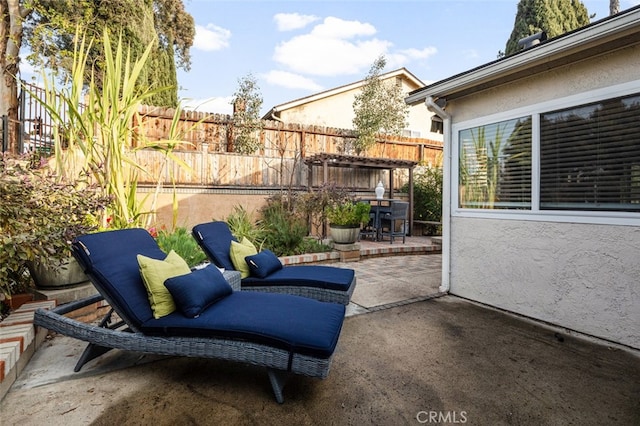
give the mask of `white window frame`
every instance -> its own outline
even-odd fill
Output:
[[[578,94],[542,102],[511,110],[457,123],[452,123],[451,132],[451,184],[450,201],[452,217],[464,217],[494,219],[523,220],[553,222],[566,222],[595,224],[640,226],[640,213],[634,212],[547,210],[540,210],[540,115],[546,112],[567,108],[575,107],[586,104],[629,95],[640,92],[640,80],[635,80],[630,82],[593,90]],[[517,118],[525,116],[532,116],[532,133],[531,156],[532,160],[531,209],[526,210],[460,208],[459,200],[459,132],[463,130]]]

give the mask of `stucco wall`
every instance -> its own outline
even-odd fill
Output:
[[[464,217],[464,213],[456,213],[454,208],[450,229],[451,233],[450,281],[451,293],[524,315],[640,349],[640,226],[631,226],[567,223],[472,217]],[[479,92],[450,102],[447,107],[452,116],[453,124],[530,105],[636,80],[640,75],[640,46],[632,46],[591,59],[528,77],[518,82]]]
[[[561,68],[531,76],[522,80],[497,87],[489,90],[479,91],[470,96],[451,101],[447,106],[447,111],[452,114],[452,123],[460,122],[479,117],[510,110],[528,105],[572,95],[586,91],[611,86],[640,78],[640,46],[634,45],[590,60],[571,64]]]
[[[591,335],[610,340],[640,349],[640,227],[467,218],[452,218],[451,251],[451,293]]]
[[[214,191],[191,189],[193,190],[180,190],[177,195],[178,207],[177,225],[189,229],[197,224],[217,220],[225,220],[233,211],[235,206],[241,206],[252,216],[257,217],[257,213],[264,205],[267,199],[272,194],[266,193],[247,193]],[[170,230],[173,218],[173,195],[168,192],[163,192],[158,195],[157,204],[156,226],[160,227],[165,226]],[[149,196],[145,205],[150,210],[152,197],[148,192],[138,192],[140,197]]]

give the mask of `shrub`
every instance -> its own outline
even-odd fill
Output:
[[[254,222],[248,212],[241,206],[234,206],[233,211],[226,219],[226,221],[233,235],[240,241],[244,237],[245,237],[254,243],[258,249],[262,244],[264,236],[264,231],[261,226],[260,222]]]
[[[167,253],[173,250],[185,260],[190,268],[203,263],[208,259],[206,255],[186,228],[182,227],[178,227],[172,232],[164,230],[159,231],[156,238],[157,242],[161,249]]]
[[[414,174],[414,219],[417,220],[441,222],[442,216],[442,190],[443,178],[442,169],[437,167],[426,167]],[[408,192],[408,188],[406,185],[403,189]]]
[[[0,206],[0,291],[6,295],[15,293],[31,280],[25,269],[26,263],[35,261],[54,266],[63,262],[71,255],[69,242],[76,236],[96,231],[99,222],[98,217],[109,203],[110,199],[102,196],[96,187],[79,184],[75,185],[59,180],[42,168],[34,168],[27,157],[13,158],[6,155],[0,155],[0,198],[2,202]]]
[[[285,256],[303,253],[300,247],[308,233],[306,221],[303,219],[290,208],[290,203],[283,197],[276,196],[269,199],[261,211],[264,247],[269,249],[279,256]]]
[[[369,221],[369,214],[371,206],[369,203],[348,201],[336,203],[327,207],[326,215],[329,220],[330,225],[347,226],[358,226]]]

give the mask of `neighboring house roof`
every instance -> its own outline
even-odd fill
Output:
[[[365,79],[359,81],[331,89],[275,106],[270,109],[263,117],[264,120],[273,119],[274,116],[277,117],[277,113],[281,111],[290,109],[322,99],[326,98],[358,88],[364,85],[366,81]],[[405,68],[401,68],[396,70],[386,73],[380,75],[380,79],[385,80],[400,76],[405,78],[409,82],[417,88],[426,86],[423,82]]]
[[[488,63],[409,93],[405,100],[407,104],[414,105],[422,102],[427,98],[445,98],[449,100],[462,97],[468,94],[488,89],[538,73],[596,56],[640,42],[640,5],[600,20],[583,27],[544,41],[534,46],[509,56]]]

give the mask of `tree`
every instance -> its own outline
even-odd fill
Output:
[[[579,0],[520,0],[518,7],[513,29],[510,37],[506,44],[505,55],[510,55],[519,51],[518,41],[523,38],[544,31],[548,38],[556,37],[567,32],[584,26],[590,23],[590,19],[586,6]]]
[[[610,0],[610,15],[613,15],[619,13],[620,9],[620,4],[619,0]]]
[[[404,96],[401,85],[393,81],[385,82],[380,77],[382,71],[386,65],[386,59],[381,55],[374,62],[366,78],[361,92],[356,95],[353,103],[354,115],[353,123],[357,136],[354,146],[356,153],[360,154],[375,144],[377,134],[381,133],[399,135],[407,125],[406,121],[408,113],[408,107],[404,101]]]
[[[90,61],[96,65],[95,83],[100,87],[104,63],[101,42],[102,31],[107,28],[113,36],[121,34],[135,57],[141,55],[147,45],[156,38],[156,45],[147,64],[140,84],[153,88],[172,87],[173,91],[163,91],[148,100],[153,105],[175,107],[177,103],[177,86],[176,65],[188,70],[190,65],[189,49],[193,41],[195,30],[193,18],[185,11],[181,0],[111,0],[107,2],[96,0],[73,0],[67,1],[45,0],[29,0],[26,4],[32,11],[25,22],[25,40],[32,52],[28,59],[32,64],[58,71],[63,78],[69,74],[75,34],[78,27],[96,40],[90,54]],[[85,81],[89,81],[90,76],[85,76]]]
[[[28,15],[28,10],[22,6],[20,0],[0,0],[0,98],[0,117],[5,116],[13,123],[17,122],[18,116],[17,76],[19,67],[19,53],[23,31],[22,25],[23,19]],[[18,127],[9,125],[8,152],[18,152]]]
[[[243,154],[251,154],[262,147],[259,137],[263,124],[260,115],[260,110],[262,106],[263,100],[257,81],[251,73],[238,80],[238,87],[232,98],[233,112],[231,139],[233,142],[233,151]]]

